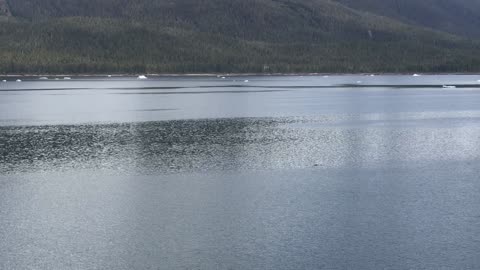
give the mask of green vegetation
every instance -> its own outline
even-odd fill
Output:
[[[229,72],[454,72],[480,71],[479,43],[452,35],[407,24],[392,19],[354,10],[327,0],[188,0],[9,0],[8,5],[13,16],[0,16],[0,73],[176,73]]]

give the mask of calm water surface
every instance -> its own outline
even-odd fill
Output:
[[[214,77],[159,77],[142,80],[120,77],[74,78],[70,80],[9,79],[6,83],[0,82],[0,269],[480,269],[480,115],[480,76],[352,76]]]

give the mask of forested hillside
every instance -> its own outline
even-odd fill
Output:
[[[363,11],[359,11],[330,0],[106,0],[7,0],[10,10],[0,17],[0,73],[83,73],[126,72],[130,73],[159,72],[416,72],[478,71],[480,66],[479,46],[478,42]]]

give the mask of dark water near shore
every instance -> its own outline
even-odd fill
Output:
[[[43,269],[480,269],[480,237],[480,76],[371,76],[285,77],[193,77],[136,79],[128,78],[75,78],[71,80],[43,81],[33,78],[0,84],[0,269],[38,268]]]

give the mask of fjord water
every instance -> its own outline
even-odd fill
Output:
[[[480,99],[479,76],[352,76],[206,77],[157,77],[148,79],[84,77],[67,80],[41,80],[30,78],[0,84],[0,269],[480,269]]]

